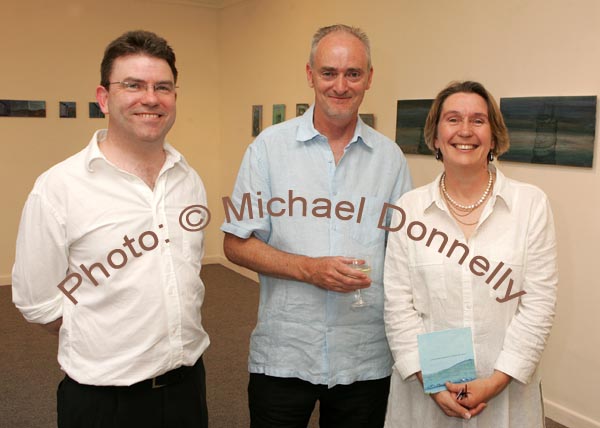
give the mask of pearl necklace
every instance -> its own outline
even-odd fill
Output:
[[[478,207],[485,201],[489,194],[493,184],[493,177],[492,172],[488,170],[489,177],[487,187],[484,192],[477,202],[473,204],[469,205],[462,205],[457,202],[448,194],[445,183],[445,172],[443,173],[440,181],[440,185],[443,193],[446,199],[454,206],[459,209],[463,211],[473,211]]]

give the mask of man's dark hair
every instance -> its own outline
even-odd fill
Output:
[[[110,77],[115,59],[129,55],[141,54],[165,60],[171,69],[176,84],[178,73],[175,64],[175,54],[172,48],[168,45],[167,41],[154,33],[148,31],[138,30],[124,33],[123,35],[116,39],[107,46],[101,65],[101,85],[108,89],[110,81]]]

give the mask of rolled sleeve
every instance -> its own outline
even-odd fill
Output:
[[[66,250],[64,222],[60,221],[57,213],[42,195],[32,192],[29,196],[23,211],[18,233],[15,262],[12,273],[12,286],[13,302],[29,322],[44,324],[54,321],[62,316],[63,306],[63,295],[57,286],[66,276],[68,265]]]
[[[265,159],[266,153],[263,141],[257,139],[247,150],[242,161],[232,196],[224,199],[225,220],[221,227],[222,231],[236,236],[245,239],[253,234],[265,242],[268,240],[271,230],[270,216],[264,211],[260,201],[265,201],[271,199],[271,192],[269,182],[268,167]]]
[[[420,370],[419,356],[417,340],[417,335],[426,332],[418,312],[414,309],[412,286],[410,279],[406,237],[402,231],[390,233],[387,246],[384,269],[384,319],[387,338],[394,360],[394,365],[404,380]],[[400,220],[398,212],[396,210],[392,217],[392,225],[398,224]]]
[[[531,211],[527,241],[527,254],[525,270],[524,285],[525,294],[521,296],[517,311],[507,330],[502,350],[494,367],[523,383],[528,383],[535,371],[539,362],[552,326],[555,310],[557,287],[558,282],[556,240],[552,212],[547,197],[544,195],[533,202],[537,207]]]

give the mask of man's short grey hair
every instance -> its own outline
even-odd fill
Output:
[[[334,25],[323,27],[317,30],[313,37],[309,59],[309,63],[312,68],[314,65],[314,59],[316,52],[317,46],[322,39],[330,33],[339,32],[344,32],[352,35],[359,39],[363,44],[366,50],[368,65],[368,69],[370,70],[372,66],[371,60],[370,43],[367,35],[359,28],[341,24]]]

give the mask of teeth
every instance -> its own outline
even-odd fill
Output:
[[[456,148],[464,150],[474,149],[477,146],[471,145],[462,144],[459,144],[455,145]]]
[[[140,114],[138,115],[144,118],[156,118],[160,116],[157,114]]]

